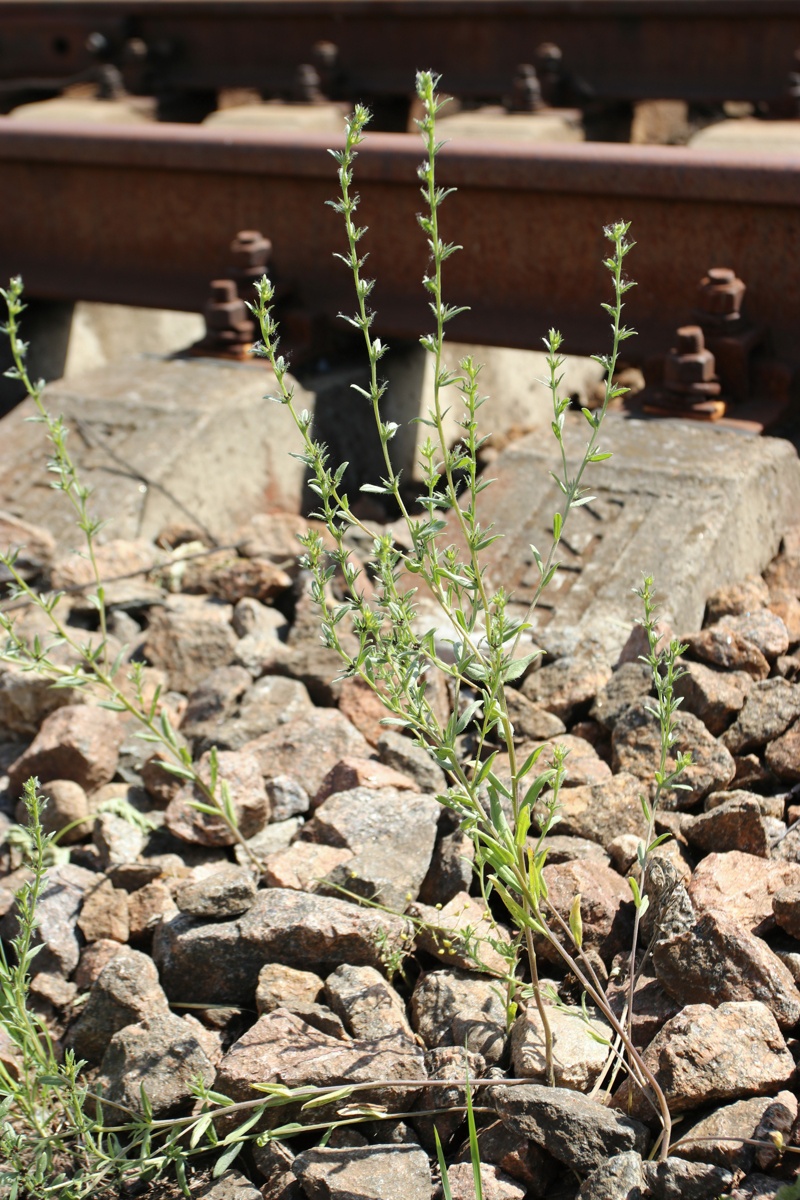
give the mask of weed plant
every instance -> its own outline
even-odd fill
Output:
[[[624,221],[605,230],[611,249],[605,261],[612,282],[610,354],[598,358],[607,376],[604,401],[598,411],[583,410],[588,438],[578,467],[570,468],[564,434],[569,401],[561,396],[562,338],[552,329],[546,340],[561,501],[553,515],[551,543],[544,553],[532,547],[540,577],[529,612],[521,620],[509,611],[510,596],[490,580],[481,555],[500,534],[481,525],[478,498],[489,483],[479,475],[480,367],[467,357],[455,373],[443,365],[445,326],[462,311],[444,302],[443,267],[458,247],[442,240],[439,213],[449,193],[436,183],[436,119],[441,107],[433,74],[420,72],[416,84],[424,115],[418,122],[427,153],[419,172],[425,210],[419,219],[430,253],[425,279],[435,330],[421,340],[434,362],[434,391],[421,458],[423,479],[418,512],[407,506],[390,450],[397,426],[380,415],[385,388],[378,367],[388,348],[372,334],[371,281],[365,277],[352,168],[370,116],[360,105],[347,121],[344,150],[334,152],[341,192],[333,206],[345,221],[346,247],[341,257],[353,277],[358,309],[348,320],[362,334],[370,367],[369,387],[360,389],[376,423],[386,472],[379,483],[365,486],[398,508],[407,526],[411,550],[398,549],[390,533],[368,529],[355,514],[342,487],[347,463],[330,465],[326,448],[314,439],[311,415],[296,408],[286,360],[279,353],[271,283],[261,279],[253,306],[263,337],[258,350],[273,366],[279,402],[289,409],[302,439],[302,451],[332,548],[314,530],[302,538],[325,643],[341,656],[344,675],[359,676],[379,695],[393,721],[429,751],[448,774],[449,785],[439,800],[454,812],[476,846],[476,869],[486,904],[497,895],[514,930],[503,979],[509,1021],[520,1006],[535,1005],[544,1031],[548,1081],[555,1082],[552,1035],[538,969],[537,943],[547,942],[609,1024],[608,1063],[649,1096],[663,1128],[652,1153],[668,1154],[670,1120],[665,1098],[631,1036],[639,924],[647,906],[646,881],[650,857],[661,839],[655,837],[655,812],[665,790],[677,787],[688,756],[673,758],[677,643],[659,653],[652,579],[640,591],[662,741],[653,799],[642,799],[645,834],[630,883],[636,913],[627,1013],[616,1017],[584,945],[579,894],[564,914],[549,902],[544,872],[548,835],[559,821],[560,792],[568,766],[562,747],[542,770],[541,747],[519,762],[505,689],[526,673],[540,651],[528,647],[533,610],[559,569],[558,548],[570,512],[591,500],[584,481],[587,470],[610,456],[599,441],[609,403],[624,391],[613,383],[619,347],[633,333],[622,324],[625,260],[632,247]],[[30,832],[21,842],[33,875],[18,897],[19,930],[10,958],[0,957],[0,1015],[16,1049],[16,1068],[0,1061],[0,1196],[83,1200],[127,1179],[149,1179],[171,1170],[188,1195],[187,1172],[191,1157],[212,1154],[219,1176],[249,1141],[317,1130],[325,1137],[338,1125],[383,1119],[389,1114],[358,1101],[359,1093],[380,1083],[319,1089],[258,1084],[254,1100],[236,1104],[197,1081],[195,1111],[184,1117],[156,1120],[144,1090],[139,1113],[111,1104],[81,1083],[81,1062],[57,1056],[46,1028],[29,1007],[29,977],[36,947],[36,909],[56,839],[42,835],[38,786],[33,779],[24,788]],[[109,708],[135,718],[145,739],[159,745],[168,758],[164,768],[196,786],[198,810],[220,818],[239,842],[235,811],[212,754],[210,778],[200,776],[155,697],[146,703],[141,666],[110,659],[105,596],[94,547],[101,524],[89,513],[89,491],[80,481],[66,444],[66,425],[45,411],[41,384],[30,381],[19,331],[23,283],[13,279],[4,295],[15,376],[24,383],[50,438],[52,483],[71,503],[95,573],[99,640],[84,642],[59,612],[60,595],[36,593],[17,568],[15,554],[0,555],[12,581],[11,596],[37,606],[49,618],[50,638],[29,643],[0,611],[8,641],[1,659],[48,678],[55,687],[91,688]],[[452,656],[444,657],[434,632],[417,633],[415,601],[422,587],[434,598],[453,633]],[[345,541],[353,525],[371,536],[374,599],[368,602]],[[452,716],[442,724],[428,694],[432,671],[443,672],[453,692]],[[472,1087],[488,1081],[463,1079],[477,1200],[482,1196]],[[444,415],[451,393],[459,392],[463,409],[459,444],[447,446]],[[289,1107],[299,1118],[258,1134],[266,1110]],[[348,592],[344,602],[329,604],[330,583],[338,571]],[[517,956],[524,947],[530,983],[519,977]],[[343,629],[354,632],[358,650],[349,652]],[[510,779],[497,765],[500,752],[507,754]],[[461,740],[469,731],[473,750],[465,758]],[[440,1149],[444,1196],[450,1191]],[[227,1133],[218,1132],[218,1116],[225,1115]]]

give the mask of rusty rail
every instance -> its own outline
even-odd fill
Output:
[[[224,87],[255,87],[275,94],[292,90],[300,64],[317,63],[328,94],[344,98],[408,97],[415,68],[434,65],[454,94],[478,100],[507,96],[518,64],[535,61],[537,46],[553,42],[561,49],[564,80],[586,100],[608,101],[674,97],[701,102],[729,100],[775,101],[786,95],[800,42],[800,4],[795,0],[74,0],[4,0],[0,5],[0,82],[4,87],[25,77],[40,84],[87,72],[98,63],[116,64],[133,90],[203,94]]]
[[[753,319],[770,327],[777,353],[799,365],[800,156],[697,155],[686,148],[589,145],[455,143],[445,146],[440,159],[440,182],[459,188],[443,210],[444,234],[465,246],[446,266],[446,286],[451,301],[472,306],[452,328],[458,339],[520,347],[536,346],[551,323],[563,329],[571,352],[595,351],[606,341],[606,318],[598,307],[608,285],[601,264],[603,225],[620,217],[631,220],[638,247],[630,261],[638,286],[629,297],[629,318],[642,332],[636,351],[665,350],[695,304],[698,281],[709,266],[731,266],[747,285],[746,307]],[[287,296],[314,318],[352,310],[351,280],[332,254],[344,247],[340,220],[325,203],[335,192],[334,164],[326,151],[328,137],[161,125],[120,128],[34,126],[0,122],[0,189],[8,207],[0,229],[0,276],[22,273],[30,295],[46,298],[87,299],[200,311],[209,294],[209,280],[226,272],[231,239],[238,229],[259,229],[272,240],[274,274]],[[428,326],[429,316],[421,283],[426,248],[414,216],[421,207],[416,169],[422,155],[418,139],[411,135],[373,134],[363,147],[357,164],[370,271],[379,281],[374,297],[380,334],[415,337]]]

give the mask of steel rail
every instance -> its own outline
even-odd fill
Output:
[[[800,364],[800,156],[699,155],[685,148],[583,144],[567,146],[462,142],[447,144],[439,159],[439,182],[459,188],[442,210],[444,236],[464,245],[445,267],[448,299],[471,307],[451,328],[458,340],[522,347],[537,346],[550,324],[559,325],[573,353],[593,352],[605,344],[607,319],[598,307],[607,290],[602,227],[617,218],[629,219],[638,245],[629,267],[639,286],[629,295],[628,318],[642,331],[637,354],[668,347],[676,326],[688,320],[699,280],[709,266],[732,266],[747,285],[746,307],[753,319],[770,327],[778,355]],[[336,193],[335,166],[327,152],[328,136],[161,125],[118,128],[0,122],[0,188],[8,206],[0,230],[0,276],[21,273],[32,297],[102,301],[199,310],[207,298],[210,279],[226,274],[229,241],[239,229],[258,228],[272,240],[274,275],[286,294],[313,318],[353,310],[349,272],[332,256],[345,248],[340,218],[324,203]],[[415,216],[422,206],[416,170],[422,156],[419,140],[411,135],[372,134],[356,163],[369,272],[377,279],[375,329],[383,336],[417,337],[431,321],[421,280],[427,251]]]
[[[253,87],[282,92],[292,87],[298,64],[313,62],[320,42],[329,48],[329,90],[346,99],[409,95],[415,68],[434,66],[454,94],[476,99],[508,95],[517,64],[535,61],[537,46],[547,42],[558,44],[568,78],[598,101],[677,98],[700,102],[729,100],[774,101],[785,95],[800,39],[799,0],[3,0],[0,4],[0,80],[60,78],[87,70],[98,58],[121,65],[132,86],[139,89],[199,92],[226,87]]]

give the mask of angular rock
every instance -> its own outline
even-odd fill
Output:
[[[482,1162],[480,1166],[481,1183],[484,1200],[526,1200],[528,1193],[526,1188],[496,1167]],[[454,1200],[473,1200],[475,1189],[472,1163],[455,1163],[447,1167],[451,1194]],[[438,1191],[434,1194],[438,1200],[442,1193]]]
[[[619,717],[630,707],[641,705],[651,693],[653,686],[652,673],[648,664],[636,661],[621,663],[603,688],[598,691],[590,715],[606,729],[612,731]]]
[[[379,697],[368,684],[358,677],[354,676],[341,681],[338,703],[339,709],[363,735],[372,747],[376,747],[386,729],[381,722],[390,714]]]
[[[608,1046],[592,1037],[589,1031],[601,1038],[613,1041],[613,1031],[594,1008],[587,1006],[588,1023],[581,1009],[556,1008],[546,1003],[546,1008],[553,1040],[553,1067],[556,1086],[577,1091],[588,1091],[599,1076],[607,1059]],[[511,1032],[511,1050],[513,1070],[516,1077],[545,1082],[547,1078],[544,1031],[535,1003],[531,999],[525,1012],[517,1017]]]
[[[753,680],[743,672],[727,672],[716,670],[701,663],[687,662],[684,667],[686,673],[675,683],[675,694],[683,699],[682,711],[691,713],[699,718],[711,734],[718,736],[731,724],[743,706]]]
[[[37,733],[44,719],[54,711],[66,705],[80,703],[81,697],[76,689],[53,689],[46,678],[22,670],[7,663],[0,670],[0,727],[11,733],[32,737]]]
[[[117,955],[104,967],[93,986],[86,1004],[75,1024],[70,1028],[67,1042],[75,1051],[77,1057],[87,1059],[91,1064],[100,1062],[113,1035],[127,1026],[143,1020],[169,1015],[169,1003],[159,983],[158,973],[153,962],[148,956],[133,950],[127,950]]]
[[[732,800],[742,801],[747,800],[755,800],[763,817],[774,819],[782,822],[786,814],[786,794],[766,796],[743,789],[733,789],[731,790],[711,793],[704,799],[704,812],[709,812],[713,809]]]
[[[558,832],[592,840],[607,848],[610,841],[624,833],[630,833],[641,837],[643,833],[643,817],[641,804],[642,782],[635,776],[623,771],[594,786],[572,787],[561,791]]]
[[[43,830],[46,834],[59,832],[75,822],[89,816],[89,803],[85,790],[77,783],[71,780],[52,780],[47,785],[45,791],[45,802],[41,808],[41,822]],[[91,821],[84,821],[62,835],[59,839],[60,844],[69,845],[83,840],[91,830]],[[24,806],[21,802],[17,807],[16,818],[21,825],[27,823]]]
[[[772,1013],[759,1001],[727,1002],[715,1008],[705,1004],[690,1004],[665,1025],[644,1052],[644,1060],[662,1087],[671,1112],[678,1113],[716,1102],[767,1094],[787,1085],[793,1074],[794,1062]],[[616,1106],[644,1119],[650,1119],[652,1110],[647,1099],[634,1088],[632,1108],[628,1107],[628,1085],[624,1082],[613,1096]]]
[[[228,864],[205,878],[180,884],[175,893],[176,905],[182,912],[195,917],[226,918],[239,915],[252,906],[256,896],[256,887],[251,874],[245,869],[234,864]]]
[[[288,630],[288,622],[279,610],[265,605],[256,599],[249,597],[244,597],[237,602],[234,608],[232,623],[235,632],[240,639],[250,635],[261,635],[277,640],[285,640],[285,635]]]
[[[309,1200],[430,1200],[432,1183],[429,1161],[424,1151],[417,1147],[372,1145],[360,1148],[333,1149],[329,1147],[305,1151],[294,1158],[293,1169]]]
[[[335,709],[315,709],[306,716],[300,715],[288,725],[282,726],[245,744],[242,750],[257,757],[262,776],[288,775],[295,779],[310,796],[315,794],[330,769],[341,759],[348,756],[369,757],[369,744],[348,720]]]
[[[262,880],[267,887],[289,888],[294,890],[311,892],[325,889],[327,880],[344,877],[346,888],[350,882],[347,870],[338,871],[355,857],[352,851],[343,848],[302,841],[296,841],[291,845],[263,858]]]
[[[377,790],[365,786],[331,796],[318,807],[312,820],[307,823],[303,832],[304,839],[352,850],[353,857],[329,874],[329,881],[396,911],[403,911],[406,905],[417,896],[429,867],[435,843],[440,807],[435,797],[384,787]]]
[[[776,1200],[779,1190],[787,1185],[785,1180],[767,1176],[755,1171],[754,1173],[745,1178],[740,1185],[733,1189],[731,1193],[731,1200]]]
[[[758,648],[768,661],[774,661],[778,656],[786,653],[789,646],[789,639],[785,624],[780,617],[766,608],[756,608],[738,615],[726,615],[719,620],[716,627],[726,633],[732,633],[741,637]]]
[[[524,696],[554,714],[567,723],[574,721],[581,708],[586,708],[611,677],[611,670],[602,658],[588,658],[570,655],[556,660],[529,675],[525,680],[521,689]]]
[[[458,828],[451,832],[442,832],[448,829],[447,810],[443,810],[439,822],[437,840],[429,868],[419,892],[419,902],[430,906],[447,905],[457,894],[469,890],[472,881],[475,849],[472,839]]]
[[[115,888],[109,879],[99,874],[94,882],[85,892],[80,914],[77,925],[87,942],[108,939],[123,943],[128,941],[130,931],[127,893],[123,890]]]
[[[729,751],[714,738],[697,717],[679,710],[676,716],[674,752],[668,759],[668,770],[674,766],[674,753],[690,750],[694,759],[681,776],[681,782],[689,785],[690,790],[671,793],[668,798],[672,806],[678,808],[690,807],[711,791],[725,789],[735,776],[735,765]],[[626,771],[651,784],[659,760],[660,748],[660,734],[657,719],[645,709],[630,707],[616,724],[612,738],[613,772]]]
[[[143,649],[148,662],[166,671],[172,688],[187,695],[194,691],[214,668],[230,665],[234,661],[237,640],[230,623],[233,613],[231,605],[208,597],[180,594],[168,596],[165,605],[151,611],[147,634]]]
[[[62,707],[47,717],[30,746],[9,768],[9,786],[13,792],[21,792],[25,780],[34,775],[42,784],[54,780],[71,780],[90,792],[113,779],[124,734],[124,727],[119,714],[101,708],[80,704]]]
[[[769,839],[759,803],[756,799],[739,793],[739,798],[729,800],[685,823],[684,830],[686,838],[693,847],[706,852],[722,852],[737,850],[760,857],[769,857]]]
[[[313,710],[313,703],[307,689],[300,681],[277,675],[267,675],[255,681],[243,695],[237,712],[219,724],[208,738],[220,748],[239,749],[248,742],[293,722],[299,717],[309,715]]]
[[[789,971],[763,941],[720,913],[710,912],[700,917],[692,929],[656,943],[653,950],[653,964],[656,976],[663,987],[682,1004],[719,1004],[725,1001],[761,1001],[768,1006],[782,1029],[789,1030],[800,1021],[800,994]]]
[[[738,851],[723,853],[711,853],[700,862],[694,872],[688,891],[693,904],[698,911],[720,910],[748,930],[762,936],[774,927],[773,898],[782,888],[800,886],[800,864],[775,860],[768,860]]]
[[[387,729],[381,735],[376,745],[380,761],[413,779],[421,792],[436,794],[442,791],[445,784],[444,774],[439,766],[423,748],[415,744],[410,738],[391,729]]]
[[[719,628],[710,628],[697,633],[686,634],[680,640],[687,645],[688,656],[727,671],[744,671],[755,680],[763,680],[769,675],[770,667],[768,661],[757,647],[739,635]]]
[[[237,666],[222,666],[211,671],[191,693],[181,723],[181,733],[190,740],[203,742],[201,750],[209,749],[212,744],[225,749],[216,734],[225,721],[235,713],[242,697],[252,682],[250,675],[244,668]]]
[[[33,974],[40,972],[59,973],[67,978],[78,965],[82,941],[77,928],[77,920],[84,895],[97,881],[97,875],[74,864],[67,864],[47,869],[45,886],[40,894],[36,912],[38,924],[33,937],[33,944],[43,947],[32,962]],[[16,936],[19,928],[15,911],[12,906],[0,922],[0,935],[9,941]]]
[[[510,938],[506,930],[497,924],[483,906],[466,892],[461,892],[439,910],[419,904],[412,905],[408,912],[418,921],[416,942],[418,947],[456,967],[473,968],[476,960],[487,970],[503,974],[506,968],[506,961],[489,940],[508,943]]]
[[[512,723],[515,741],[543,741],[566,733],[566,727],[560,717],[532,701],[520,691],[512,687],[506,687],[505,694],[509,717]]]
[[[666,1022],[680,1011],[681,1005],[668,994],[656,978],[649,964],[637,978],[634,993],[632,1028],[633,1043],[639,1048],[647,1046]],[[617,976],[612,970],[612,978],[607,988],[607,998],[616,1017],[621,1021],[626,1014],[629,997],[628,975],[629,967],[629,955],[620,955],[613,965],[619,970]]]
[[[380,1080],[374,1091],[359,1094],[359,1102],[379,1102],[396,1109],[412,1104],[418,1088],[394,1088],[386,1080],[425,1080],[424,1058],[421,1048],[403,1038],[395,1042],[385,1038],[376,1043],[366,1040],[344,1042],[319,1031],[285,1009],[278,1009],[262,1016],[230,1049],[219,1064],[214,1088],[237,1101],[253,1099],[252,1083],[280,1082],[289,1087],[308,1086],[324,1087],[344,1083],[365,1083]]]
[[[306,791],[295,779],[287,775],[280,775],[273,777],[267,777],[264,782],[271,809],[271,822],[285,821],[291,817],[305,814],[310,810],[311,804],[310,797]]]
[[[777,924],[793,938],[798,938],[800,934],[800,883],[790,887],[782,888],[773,895],[772,900],[773,910]]]
[[[80,961],[73,975],[73,979],[79,991],[89,991],[103,969],[111,959],[122,953],[127,952],[128,948],[124,945],[110,940],[101,940],[85,946],[81,952]]]
[[[227,783],[239,833],[246,839],[252,838],[269,822],[269,802],[264,785],[259,762],[255,755],[240,751],[221,751],[218,755],[219,779]],[[165,816],[166,826],[172,834],[183,841],[206,846],[231,846],[238,840],[222,817],[199,811],[191,805],[193,801],[208,805],[208,798],[194,785],[186,783],[169,803]],[[211,764],[209,755],[204,755],[197,767],[199,776],[208,787],[211,782]]]
[[[643,1161],[640,1153],[631,1150],[611,1156],[607,1162],[601,1164],[584,1180],[577,1194],[576,1200],[642,1200],[646,1187]]]
[[[391,914],[361,908],[342,900],[283,889],[273,888],[258,892],[255,903],[242,917],[231,921],[208,923],[182,914],[161,926],[155,933],[153,951],[166,992],[173,1000],[252,1005],[259,972],[265,962],[277,962],[300,969],[333,969],[341,963],[380,967],[384,957],[404,950],[409,934],[407,923]]]
[[[256,995],[256,1009],[259,1015],[284,1007],[291,1009],[297,1004],[312,1004],[320,1000],[323,996],[325,985],[321,977],[309,971],[302,971],[276,963],[269,963],[262,968],[259,974]]]
[[[99,815],[95,820],[92,835],[92,840],[99,854],[100,864],[105,872],[117,866],[134,863],[142,853],[147,841],[147,836],[141,827],[110,811]]]
[[[735,722],[722,736],[722,742],[733,754],[741,754],[760,749],[783,733],[800,715],[800,685],[795,685],[782,678],[774,678],[762,681],[753,685]]]
[[[706,603],[706,624],[711,625],[724,616],[736,616],[769,606],[769,588],[761,575],[749,574],[743,580],[716,589],[709,597]]]
[[[672,1147],[672,1154],[694,1161],[710,1163],[746,1172],[752,1169],[755,1159],[755,1147],[747,1144],[747,1140],[755,1140],[756,1132],[764,1115],[775,1102],[766,1097],[756,1097],[751,1099],[737,1101],[717,1108],[696,1120],[682,1123],[677,1141]]]
[[[131,942],[149,942],[156,927],[163,920],[170,920],[178,911],[167,883],[155,880],[131,893],[128,898],[128,911]]]
[[[566,753],[564,786],[569,787],[599,784],[611,779],[611,772],[609,766],[600,756],[594,746],[583,738],[572,734],[564,734],[545,743],[543,752],[537,762],[537,769],[541,771],[553,766],[555,746],[561,747]],[[541,743],[523,742],[519,748],[518,754],[522,761]],[[500,758],[495,763],[499,774],[503,774],[500,768]]]
[[[643,1163],[647,1194],[655,1200],[717,1200],[720,1195],[729,1189],[736,1176],[725,1168],[702,1162],[688,1162],[678,1157],[670,1157],[664,1162],[647,1162]]]
[[[643,1153],[650,1143],[650,1131],[638,1121],[618,1113],[599,1102],[567,1089],[531,1084],[511,1087],[501,1085],[491,1088],[489,1095],[491,1104],[504,1124],[514,1132],[530,1139],[547,1150],[555,1158],[581,1172],[595,1171],[609,1156],[631,1150]]]
[[[7,510],[0,510],[0,550],[4,553],[16,552],[15,567],[20,574],[29,579],[46,571],[52,564],[56,550],[56,541],[47,529],[23,520]],[[0,568],[0,582],[8,582],[11,577],[5,568]]]
[[[506,1013],[495,984],[491,979],[456,971],[437,970],[420,976],[411,998],[411,1016],[413,1026],[428,1048],[467,1044],[468,1049],[481,1055],[490,1066],[503,1059],[506,1041]]]
[[[260,1200],[302,1200],[303,1194],[292,1169],[292,1165],[295,1155],[286,1145],[276,1139],[272,1139],[262,1147],[254,1145],[252,1153],[255,1166],[261,1177],[266,1180],[258,1196]]]
[[[577,860],[566,863],[545,865],[543,875],[547,888],[549,906],[555,908],[565,922],[569,920],[570,907],[576,894],[581,896],[580,910],[583,926],[583,948],[596,950],[605,962],[609,962],[629,941],[632,930],[633,910],[630,890],[625,881],[613,869],[595,861],[587,862]],[[545,960],[551,962],[560,961],[556,951],[540,937],[536,939],[537,950]]]
[[[420,1110],[420,1115],[411,1118],[411,1124],[420,1142],[433,1157],[436,1153],[435,1131],[444,1148],[448,1148],[451,1138],[463,1124],[466,1101],[466,1089],[463,1083],[467,1076],[472,1080],[481,1078],[485,1073],[485,1063],[480,1055],[466,1052],[462,1046],[436,1048],[425,1053],[426,1072],[429,1080],[444,1081],[436,1086],[427,1086],[420,1093],[415,1103],[415,1109]],[[425,1110],[445,1109],[434,1117],[423,1115]]]
[[[277,565],[262,557],[243,558],[230,551],[222,550],[188,563],[181,582],[182,590],[189,593],[199,592],[210,595],[234,605],[245,598],[252,598],[264,604],[272,602],[291,586],[291,577]]]
[[[349,1034],[356,1039],[375,1041],[385,1038],[406,1037],[413,1041],[414,1035],[407,1018],[404,1003],[396,991],[375,968],[367,966],[354,967],[343,963],[325,980],[325,992],[329,1006],[342,1020]]]
[[[375,790],[390,787],[398,791],[416,791],[416,784],[411,778],[373,759],[365,759],[351,756],[341,760],[332,767],[313,798],[312,807],[316,810],[325,800],[337,793],[363,788]]]
[[[169,1012],[161,1012],[124,1027],[112,1036],[102,1060],[100,1081],[105,1098],[141,1113],[143,1109],[140,1088],[144,1088],[156,1117],[165,1116],[179,1109],[192,1099],[192,1083],[199,1075],[207,1086],[212,1085],[216,1070],[199,1042],[195,1031],[187,1021]]]
[[[796,721],[784,733],[773,740],[767,745],[764,760],[767,766],[779,780],[789,783],[795,783],[800,781],[800,721]]]
[[[317,618],[314,614],[314,636],[310,640],[293,638],[297,622],[297,613],[294,627],[289,630],[289,645],[272,639],[260,639],[257,647],[250,648],[246,663],[242,654],[244,638],[239,644],[236,658],[258,675],[284,675],[305,685],[315,705],[323,707],[331,707],[338,704],[341,686],[339,679],[342,663],[337,652],[322,645],[317,636]],[[349,648],[354,651],[356,647],[354,640]]]

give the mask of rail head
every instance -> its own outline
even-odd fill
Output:
[[[444,145],[440,160],[440,180],[450,187],[539,192],[553,192],[738,203],[749,202],[795,207],[800,204],[800,153],[700,152],[688,148],[591,143],[559,145],[491,142],[456,138]],[[339,141],[329,134],[291,131],[227,130],[185,125],[162,125],[108,128],[89,124],[0,122],[0,162],[23,162],[104,168],[159,169],[190,172],[333,179],[335,169],[327,150]],[[414,184],[422,150],[416,135],[373,133],[360,149],[357,171],[363,181]]]

